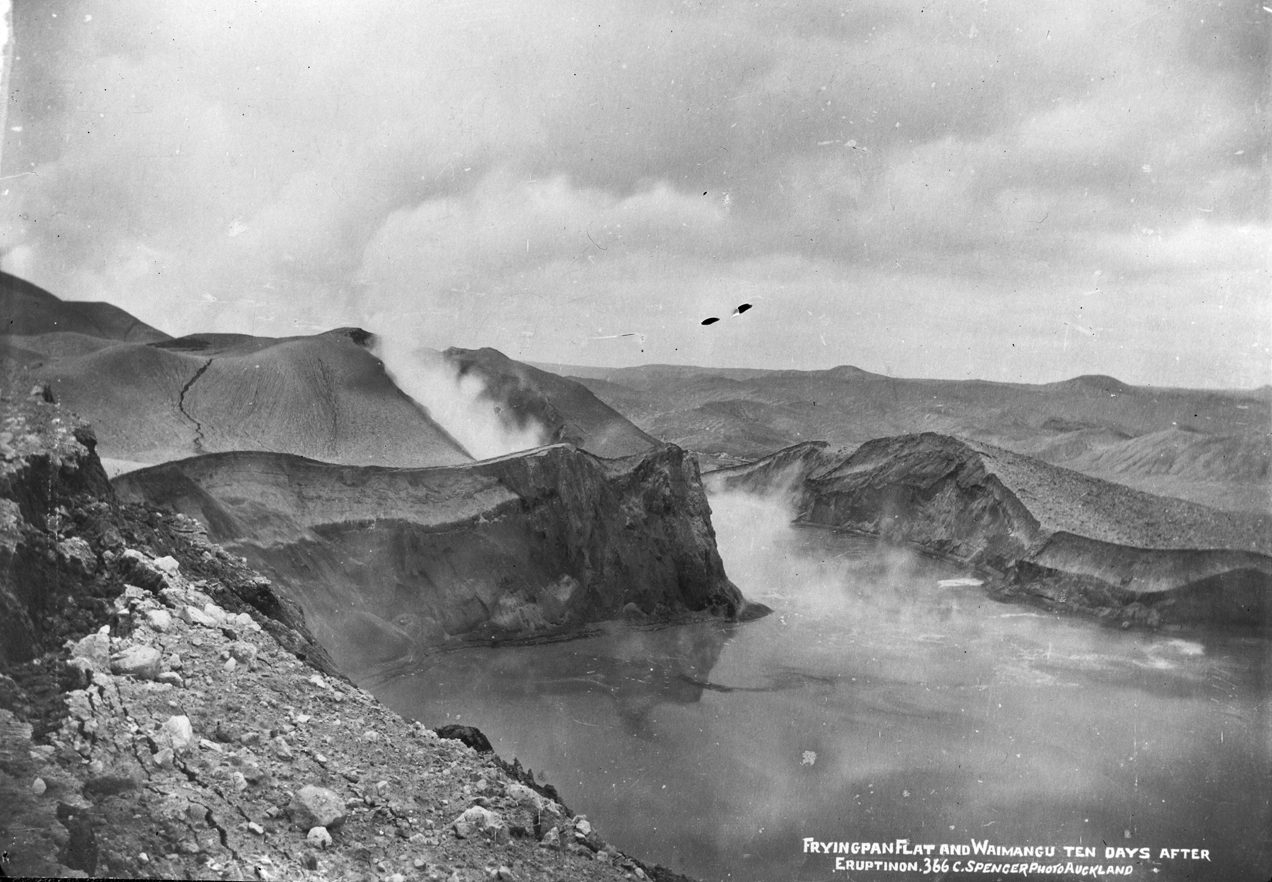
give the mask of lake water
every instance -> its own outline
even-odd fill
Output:
[[[1269,719],[1269,641],[1207,632],[1129,633],[988,599],[953,565],[830,532],[789,528],[780,509],[751,497],[711,499],[725,567],[744,593],[775,608],[771,617],[742,625],[708,623],[658,628],[612,624],[590,638],[543,646],[455,651],[366,685],[392,708],[434,726],[456,721],[480,727],[503,757],[515,757],[558,788],[574,812],[586,813],[605,839],[626,851],[704,880],[907,879],[923,873],[834,871],[835,856],[804,852],[803,840],[937,844],[1055,847],[1058,858],[1003,858],[998,861],[1132,866],[1132,879],[1265,880],[1272,869],[1272,726]],[[1149,858],[1104,860],[1108,847],[1151,849]],[[1161,857],[1162,848],[1207,849],[1210,860]],[[1065,858],[1065,847],[1095,847],[1096,858]],[[948,862],[988,859],[954,855]]]

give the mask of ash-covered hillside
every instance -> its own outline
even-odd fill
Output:
[[[243,335],[202,335],[149,344],[118,343],[89,352],[48,358],[36,371],[60,401],[95,427],[105,462],[116,472],[208,452],[250,449],[271,450],[349,464],[436,465],[472,461],[463,448],[418,405],[396,387],[368,346],[370,335],[358,329],[342,329],[314,336],[279,339],[256,338]]]

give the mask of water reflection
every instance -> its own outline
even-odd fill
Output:
[[[484,729],[499,751],[539,770],[617,846],[705,879],[834,879],[833,860],[801,852],[801,838],[964,843],[987,838],[999,844],[1210,848],[1213,860],[1203,865],[1153,859],[1135,868],[1136,877],[1164,880],[1261,878],[1272,865],[1267,641],[1209,632],[1178,634],[1127,633],[990,600],[950,565],[815,531],[795,531],[746,502],[733,509],[713,498],[721,551],[731,575],[747,594],[774,607],[774,615],[739,627],[709,623],[650,630],[614,624],[590,639],[561,644],[455,653],[374,687],[391,706],[434,725],[458,719]]]

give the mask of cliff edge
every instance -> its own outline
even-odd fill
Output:
[[[121,498],[173,509],[206,523],[210,537],[247,558],[303,607],[310,626],[344,671],[350,672],[464,641],[507,641],[566,635],[591,622],[624,616],[664,621],[702,612],[738,620],[765,613],[768,608],[748,603],[724,573],[696,463],[677,447],[665,447],[610,461],[562,444],[461,466],[414,469],[340,466],[281,454],[242,452],[196,457],[119,476],[113,485]]]
[[[991,577],[994,589],[1004,596],[1028,598],[1061,608],[1094,614],[1127,624],[1217,624],[1268,627],[1272,618],[1272,525],[1266,517],[1225,512],[1171,498],[1156,496],[1054,466],[995,446],[928,432],[867,441],[849,456],[832,461],[824,445],[798,445],[755,463],[707,474],[711,486],[768,493],[781,489],[795,502],[796,522],[872,534],[966,562]]]

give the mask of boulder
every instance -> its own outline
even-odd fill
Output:
[[[493,753],[494,749],[486,736],[476,727],[453,724],[440,727],[435,731],[440,738],[458,740],[478,753]]]
[[[110,639],[107,633],[100,631],[83,638],[72,647],[71,655],[72,659],[82,659],[90,664],[93,670],[103,673],[109,673],[111,669],[110,654]]]
[[[194,736],[191,723],[188,717],[184,715],[174,715],[167,720],[161,728],[156,739],[160,746],[169,748],[175,753],[179,753],[189,748],[194,741]]]
[[[78,537],[72,537],[57,543],[57,556],[60,564],[73,572],[77,572],[85,576],[90,576],[96,571],[98,564],[97,559],[87,541]]]
[[[452,828],[456,837],[462,839],[475,835],[497,836],[500,829],[506,828],[501,816],[496,812],[481,806],[472,806],[464,811],[452,824]]]
[[[120,675],[131,676],[138,679],[151,680],[157,679],[162,670],[162,656],[160,651],[150,646],[137,644],[127,648],[112,658],[110,666],[111,672]]]
[[[310,830],[316,827],[331,829],[337,828],[344,822],[346,815],[344,803],[337,794],[330,790],[316,785],[306,785],[294,794],[289,810],[292,818],[302,829]]]

